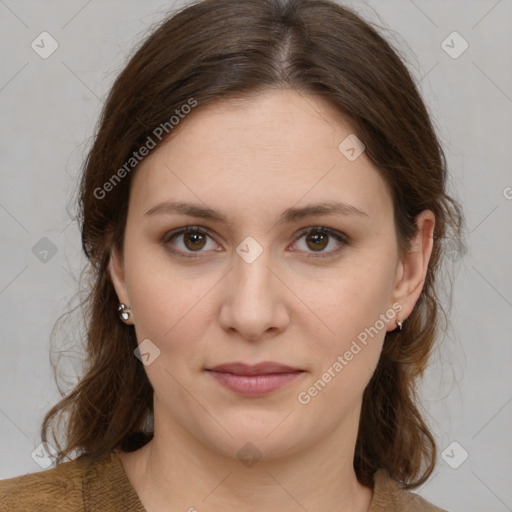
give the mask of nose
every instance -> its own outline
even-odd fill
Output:
[[[264,249],[262,253],[256,260],[249,262],[235,254],[233,268],[227,275],[224,281],[223,301],[220,312],[220,323],[222,328],[227,331],[236,332],[243,339],[254,342],[276,335],[285,330],[289,322],[289,314],[286,302],[287,298],[286,287],[279,278],[276,270],[272,269],[268,250]]]

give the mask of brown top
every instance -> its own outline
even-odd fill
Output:
[[[120,459],[114,452],[100,461],[90,464],[85,459],[73,460],[62,463],[53,468],[0,481],[0,512],[61,512],[146,512],[125,472]],[[401,489],[395,481],[391,480],[385,471],[381,470],[375,474],[375,485],[369,512],[447,512],[434,506],[416,494]]]

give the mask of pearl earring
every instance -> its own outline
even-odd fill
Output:
[[[125,322],[129,320],[131,312],[130,308],[123,303],[120,303],[117,310],[119,318],[123,321]]]

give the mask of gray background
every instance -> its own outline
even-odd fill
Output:
[[[468,253],[454,254],[449,265],[456,275],[450,328],[424,380],[423,396],[439,446],[439,462],[434,475],[418,492],[434,503],[453,512],[512,510],[511,465],[512,387],[510,378],[512,315],[512,180],[510,148],[512,109],[512,30],[512,4],[511,0],[452,1],[389,0],[385,2],[348,2],[368,19],[387,26],[389,39],[399,48],[418,81],[445,148],[451,173],[451,192],[462,202],[467,220]],[[0,285],[1,336],[0,385],[0,479],[43,469],[30,456],[40,442],[39,429],[43,414],[59,397],[49,362],[49,339],[51,328],[76,291],[82,262],[77,225],[70,216],[78,171],[91,138],[103,99],[133,46],[169,8],[179,5],[169,1],[55,1],[0,0],[0,48],[3,56],[0,72],[0,181],[1,264]],[[60,46],[51,56],[44,60],[30,46],[42,31],[48,31]],[[456,30],[470,46],[457,58],[452,58],[440,44]],[[79,348],[62,363],[71,384],[79,372]],[[448,51],[459,53],[463,43],[457,36],[447,39]],[[470,455],[457,469],[451,468],[462,461],[463,449]],[[443,460],[440,453],[454,441],[459,444],[448,449]]]

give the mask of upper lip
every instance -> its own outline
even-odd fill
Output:
[[[265,361],[254,365],[250,365],[242,362],[233,362],[221,364],[207,369],[207,370],[219,372],[230,373],[238,375],[258,375],[276,373],[285,373],[301,371],[299,368],[297,368],[275,362]]]

